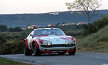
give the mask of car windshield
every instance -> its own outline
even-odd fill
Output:
[[[40,30],[36,30],[34,33],[34,36],[38,36],[45,35],[65,35],[65,34],[62,30],[58,29],[38,29]]]

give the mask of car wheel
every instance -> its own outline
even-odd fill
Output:
[[[66,53],[62,52],[57,53],[60,55],[64,55]]]
[[[25,47],[27,46],[24,44],[24,52],[25,56],[27,56],[32,55],[29,49]]]
[[[33,54],[34,56],[38,56],[41,55],[40,50],[39,52],[39,48],[38,50],[36,44],[34,44]]]
[[[76,48],[74,48],[73,52],[68,52],[69,55],[75,55],[76,52]]]

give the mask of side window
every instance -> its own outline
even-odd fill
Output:
[[[33,34],[35,36],[39,35],[38,34],[38,30],[35,30]]]
[[[32,31],[27,37],[27,38],[30,37],[31,34],[32,36],[34,31]]]
[[[34,31],[33,31],[28,35],[33,35]]]

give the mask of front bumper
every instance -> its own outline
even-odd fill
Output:
[[[64,46],[62,45],[62,47],[59,45],[58,46],[44,46],[44,47],[40,46],[40,50],[42,53],[56,53],[56,52],[58,53],[58,52],[71,52],[74,51],[75,48],[76,48],[76,45],[71,45],[71,46]],[[59,47],[58,46],[59,46]]]
[[[61,51],[70,50],[75,48],[75,46],[71,47],[58,47],[46,48],[42,48],[39,50],[44,51],[48,51],[46,50],[51,51]]]

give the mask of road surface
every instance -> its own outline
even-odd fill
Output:
[[[17,60],[18,61],[31,63],[35,64],[44,65],[108,65],[108,54],[101,53],[97,53],[85,52],[77,52],[76,55],[73,56],[72,54],[71,56],[67,54],[63,55],[51,54],[50,56],[49,54],[40,56],[25,56],[24,54],[20,54],[8,55],[0,55],[0,57],[7,58],[13,60]]]

